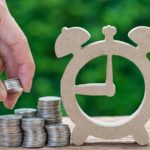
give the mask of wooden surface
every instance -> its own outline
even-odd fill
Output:
[[[72,145],[64,147],[56,147],[54,148],[50,147],[38,148],[38,150],[72,150],[150,150],[150,144],[147,146],[140,146],[135,143],[133,138],[130,136],[119,139],[113,140],[106,140],[98,139],[93,137],[89,137],[84,145],[80,146],[76,146]],[[122,117],[117,117],[114,119],[115,118],[106,117],[108,118],[104,117],[106,118],[94,118],[95,120],[106,121],[116,121],[122,119],[124,118]],[[27,150],[27,148],[20,148],[22,147],[14,148],[8,148],[0,147],[0,150]],[[63,123],[68,123],[72,131],[73,125],[73,124],[69,118],[63,118]],[[150,120],[146,125],[147,130],[149,131],[149,136],[150,134]]]

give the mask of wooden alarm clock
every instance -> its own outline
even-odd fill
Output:
[[[66,68],[62,77],[61,82],[61,95],[64,106],[67,113],[70,118],[75,125],[72,135],[72,142],[76,145],[82,145],[85,141],[89,135],[105,139],[114,139],[132,135],[137,143],[140,145],[146,145],[149,141],[148,134],[144,126],[150,117],[150,62],[146,56],[149,51],[150,53],[150,28],[142,26],[141,27],[137,27],[130,31],[129,34],[130,39],[138,45],[134,46],[124,42],[116,40],[114,40],[114,36],[116,33],[116,28],[112,26],[107,26],[102,29],[105,39],[101,41],[97,41],[89,44],[83,47],[82,45],[89,40],[90,34],[84,29],[79,27],[63,28],[61,32],[56,41],[55,47],[55,51],[58,58],[65,56],[72,53],[73,56]],[[112,56],[114,55],[123,57],[134,63],[138,67],[142,74],[144,79],[145,86],[145,90],[144,97],[140,106],[133,114],[126,119],[118,122],[112,123],[100,122],[98,123],[94,121],[87,115],[83,112],[77,102],[76,98],[76,94],[84,95],[97,96],[108,96],[110,97],[114,95],[116,91],[116,87],[113,81],[113,77]],[[82,67],[92,60],[102,55],[106,55],[107,57],[106,79],[105,83],[93,83],[76,85],[75,82],[78,74]]]

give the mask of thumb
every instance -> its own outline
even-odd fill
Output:
[[[7,96],[7,92],[5,87],[2,81],[0,79],[0,101],[4,101],[5,100]]]

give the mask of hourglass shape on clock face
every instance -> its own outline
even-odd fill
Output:
[[[67,66],[64,72],[63,76],[61,80],[61,94],[63,103],[67,113],[70,118],[74,123],[75,127],[72,134],[72,142],[77,145],[83,144],[88,136],[90,135],[101,138],[111,139],[120,138],[125,136],[132,135],[137,143],[141,145],[144,145],[148,143],[148,135],[145,129],[144,125],[148,120],[150,116],[150,78],[150,63],[146,57],[146,55],[150,50],[150,27],[138,27],[129,32],[129,37],[139,46],[135,47],[125,42],[114,40],[113,38],[116,33],[116,28],[111,26],[107,26],[103,28],[103,33],[105,36],[105,40],[95,42],[87,45],[83,48],[82,46],[90,37],[89,33],[85,30],[81,28],[76,27],[70,28],[63,28],[61,33],[58,38],[56,42],[55,49],[57,57],[62,57],[72,53],[73,57]],[[134,63],[138,67],[142,74],[144,79],[145,87],[145,91],[143,100],[139,108],[130,116],[125,120],[120,121],[113,124],[105,123],[98,123],[94,122],[91,118],[84,113],[79,106],[76,99],[76,94],[84,95],[97,96],[107,96],[111,97],[115,94],[116,90],[115,84],[113,82],[113,77],[112,56],[114,55],[123,57]],[[75,85],[76,78],[79,72],[87,63],[96,58],[103,55],[107,55],[106,79],[105,83],[94,83]]]

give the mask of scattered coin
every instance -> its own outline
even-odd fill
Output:
[[[22,146],[25,147],[32,148],[36,148],[45,146],[46,140],[46,133],[44,128],[45,122],[45,120],[41,118],[22,118],[22,122],[21,126],[23,131],[23,136],[24,134]]]
[[[12,79],[4,80],[3,82],[6,89],[8,93],[22,92],[23,90],[22,86],[21,85],[20,80],[16,78],[14,78]]]
[[[20,126],[21,121],[21,117],[20,116],[12,115],[2,115],[4,116],[0,116],[0,146],[9,147],[16,147],[21,145],[22,139],[22,134]]]
[[[38,107],[37,116],[45,119],[46,120],[46,124],[52,124],[61,123],[61,99],[60,97],[50,96],[45,96],[47,97],[43,97],[39,98],[38,103]]]
[[[36,117],[36,114],[37,110],[32,108],[19,108],[21,109],[16,109],[15,112],[15,114],[23,117],[24,118],[32,118]]]

